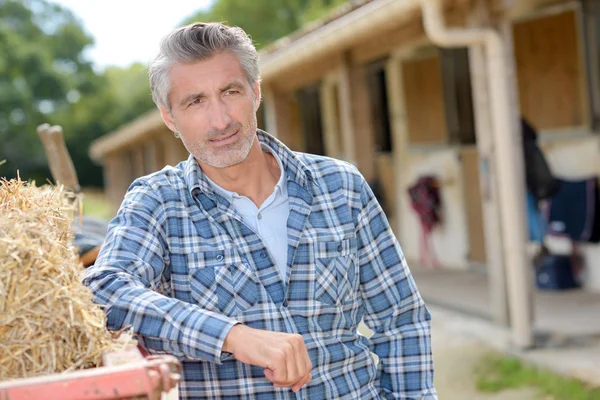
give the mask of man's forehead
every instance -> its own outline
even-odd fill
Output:
[[[224,89],[232,85],[246,87],[250,86],[245,73],[237,60],[225,59],[214,61],[215,57],[211,59],[187,64],[180,63],[174,64],[169,72],[171,83],[171,94],[181,98],[192,92],[210,92]],[[174,97],[173,100],[178,101]]]

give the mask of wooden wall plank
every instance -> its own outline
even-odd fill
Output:
[[[297,101],[292,93],[272,92],[275,100],[273,103],[275,105],[277,118],[276,121],[278,138],[291,149],[297,151],[304,151],[304,140],[302,137],[299,106]]]
[[[576,14],[572,10],[568,12],[516,23],[513,28],[517,78],[519,83],[519,97],[522,114],[539,129],[550,129],[580,126],[585,123],[585,107],[582,83],[584,72],[578,47]]]
[[[442,144],[448,141],[441,69],[439,56],[434,56],[421,59],[404,61],[402,70],[409,138],[410,144]]]

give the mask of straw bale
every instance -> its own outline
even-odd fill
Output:
[[[106,318],[104,312],[92,302],[92,294],[81,282],[83,267],[72,244],[72,236],[69,228],[74,212],[73,198],[62,187],[48,186],[40,187],[20,181],[2,179],[0,183],[0,276],[0,380],[50,374],[100,366],[103,351],[116,350],[132,343],[125,340],[117,341],[115,335],[106,329]]]

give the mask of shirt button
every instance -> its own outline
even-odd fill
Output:
[[[260,255],[260,257],[264,259],[264,258],[268,257],[267,256],[266,252],[261,252]]]
[[[283,306],[283,307],[287,308],[288,307],[288,303],[287,300],[284,300],[282,304]]]
[[[343,246],[341,244],[337,247],[337,251],[340,252],[343,250]]]
[[[224,259],[223,255],[217,255],[216,258],[217,261],[222,261]]]
[[[262,214],[260,213],[258,213],[257,217],[260,221],[262,218]]]

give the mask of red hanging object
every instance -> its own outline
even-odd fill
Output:
[[[415,184],[408,188],[408,192],[413,210],[418,214],[421,226],[422,234],[420,244],[420,261],[423,266],[431,265],[436,268],[440,268],[441,266],[430,243],[430,235],[434,228],[442,222],[441,213],[441,198],[439,188],[439,182],[437,178],[433,176],[423,176],[417,180]]]

